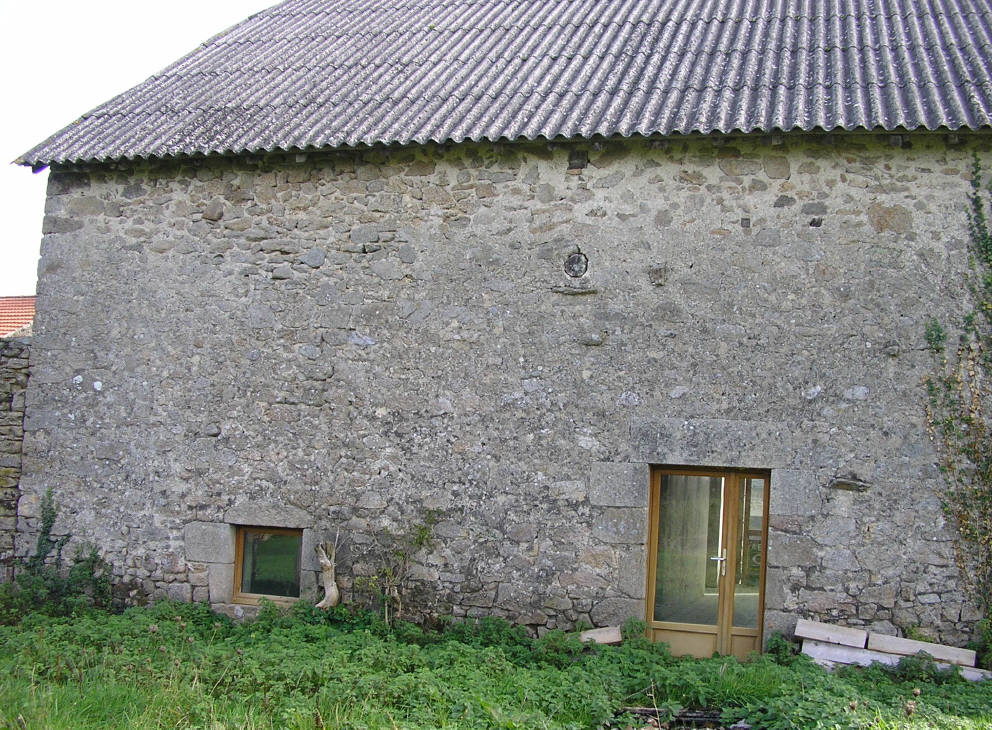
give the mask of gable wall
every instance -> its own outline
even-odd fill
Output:
[[[43,489],[54,486],[65,528],[101,547],[133,594],[227,602],[230,589],[230,523],[272,524],[282,510],[311,542],[340,530],[347,541],[338,568],[343,588],[376,561],[368,553],[383,528],[400,532],[430,509],[439,515],[436,545],[415,561],[423,588],[411,605],[457,615],[501,614],[543,629],[587,619],[599,625],[643,614],[649,464],[745,466],[772,470],[767,625],[785,629],[799,615],[892,631],[908,625],[930,626],[943,641],[960,641],[974,615],[959,588],[952,547],[935,495],[934,453],[925,435],[920,380],[931,365],[922,336],[926,316],[955,317],[965,245],[964,201],[975,144],[949,145],[942,135],[913,135],[907,148],[892,146],[889,137],[791,138],[777,146],[756,138],[716,145],[706,139],[567,146],[475,146],[301,156],[269,161],[227,160],[52,175],[43,246],[19,523],[26,549]],[[588,274],[576,280],[564,274],[564,259],[579,249],[588,259]],[[827,488],[837,474],[870,483],[866,493]],[[592,162],[573,175],[567,169],[572,150],[588,150]],[[314,590],[317,567],[305,549],[305,585]]]

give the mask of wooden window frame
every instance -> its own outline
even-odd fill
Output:
[[[236,530],[235,542],[234,583],[232,597],[232,603],[251,605],[259,605],[261,599],[266,599],[278,604],[290,605],[298,601],[299,597],[273,595],[244,592],[240,589],[243,584],[244,542],[245,535],[247,531],[260,532],[276,535],[289,535],[299,537],[301,552],[300,559],[302,572],[302,553],[303,529],[283,528],[249,525],[237,525]],[[300,588],[302,593],[302,584]]]

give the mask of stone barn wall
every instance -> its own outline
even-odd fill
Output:
[[[52,171],[46,219],[27,421],[18,549],[24,553],[37,526],[37,497],[51,485],[62,507],[61,528],[99,546],[133,596],[206,599],[230,612],[234,524],[301,527],[306,543],[342,532],[339,574],[345,594],[375,566],[371,548],[383,530],[404,531],[430,511],[438,515],[434,546],[417,554],[413,570],[421,588],[410,608],[459,615],[499,614],[541,630],[585,621],[601,625],[644,614],[649,470],[655,464],[766,468],[771,476],[766,627],[787,630],[799,615],[893,632],[908,625],[927,627],[942,641],[963,641],[976,614],[960,589],[950,534],[933,491],[938,478],[924,424],[921,379],[931,366],[922,330],[928,316],[957,317],[966,238],[964,207],[974,150],[987,154],[989,137],[915,134],[671,140],[589,144],[463,145],[111,166]],[[305,546],[304,589],[316,590],[316,564]],[[869,484],[865,492],[833,488],[837,476]]]
[[[21,471],[21,458],[25,401],[25,391],[27,386],[30,344],[30,338],[0,338],[0,583],[11,580],[18,496],[18,487]]]

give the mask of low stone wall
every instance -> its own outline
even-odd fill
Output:
[[[23,437],[23,424],[25,405],[25,392],[27,385],[30,338],[0,338],[0,583],[11,580],[19,480],[21,472],[21,456]]]

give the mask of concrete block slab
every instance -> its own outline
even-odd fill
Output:
[[[588,630],[580,633],[580,641],[587,643],[591,642],[601,644],[620,644],[622,640],[621,626],[611,626],[598,629]]]
[[[861,629],[857,629],[803,619],[799,619],[795,629],[795,635],[802,638],[859,648],[864,648],[867,641],[867,632]]]
[[[958,648],[935,643],[919,641],[881,634],[871,633],[868,638],[867,649],[908,656],[925,652],[936,659],[963,666],[974,666],[976,661],[976,652],[971,650]]]

